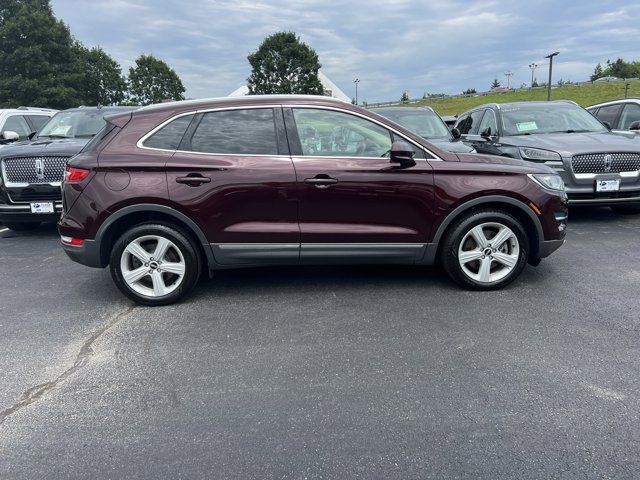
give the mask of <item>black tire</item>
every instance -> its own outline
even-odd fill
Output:
[[[640,205],[636,204],[631,204],[633,205],[614,205],[610,207],[615,213],[626,215],[635,214],[639,214],[640,212]]]
[[[455,282],[465,288],[475,290],[496,290],[504,287],[516,279],[520,274],[526,265],[530,250],[529,239],[520,221],[508,213],[499,210],[488,209],[474,211],[457,220],[450,228],[444,238],[441,248],[441,261],[446,272]],[[512,231],[517,240],[519,255],[514,266],[509,270],[496,260],[491,260],[489,264],[491,269],[502,269],[506,272],[504,278],[488,283],[478,281],[470,277],[463,269],[459,262],[458,253],[462,242],[468,234],[475,227],[482,224],[497,224],[506,226]],[[481,259],[477,259],[478,268],[478,272]],[[503,248],[509,248],[510,244]],[[472,268],[474,264],[469,264]]]
[[[183,298],[194,286],[198,281],[202,267],[202,262],[197,248],[187,234],[180,231],[176,227],[157,223],[150,223],[136,226],[129,229],[115,242],[112,248],[110,258],[110,272],[115,283],[122,293],[137,303],[147,306],[158,306],[172,304]],[[148,236],[161,237],[170,241],[173,245],[168,253],[177,256],[181,255],[178,261],[184,260],[184,274],[180,282],[174,281],[175,289],[166,295],[150,296],[135,290],[124,280],[121,264],[123,254],[128,245],[135,240]],[[148,275],[150,279],[142,278],[136,288],[145,288],[141,281],[153,284],[152,276]],[[161,276],[170,280],[178,277],[164,271]],[[144,267],[138,259],[139,268]],[[127,254],[128,258],[135,259]],[[123,260],[125,263],[132,260]],[[157,265],[154,267],[161,271]]]
[[[4,224],[9,229],[20,232],[25,231],[30,231],[35,229],[39,227],[42,222],[8,222]]]

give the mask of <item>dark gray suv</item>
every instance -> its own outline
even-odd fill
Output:
[[[640,139],[613,133],[591,114],[573,102],[567,101],[549,102],[520,102],[482,105],[460,115],[456,124],[464,142],[481,153],[516,158],[545,164],[557,170],[564,181],[570,205],[607,205],[622,213],[640,213]]]

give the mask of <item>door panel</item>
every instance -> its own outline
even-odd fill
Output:
[[[387,261],[394,259],[411,263],[419,256],[431,230],[433,213],[433,175],[431,165],[424,159],[416,159],[416,165],[410,168],[400,169],[391,164],[384,151],[391,146],[392,132],[371,121],[346,112],[318,113],[309,112],[318,108],[306,109],[303,116],[295,108],[290,111],[284,110],[292,151],[298,154],[292,156],[298,181],[300,208],[301,260],[320,260]]]
[[[169,198],[199,224],[214,249],[216,261],[222,264],[289,263],[298,261],[300,236],[298,224],[298,206],[296,176],[291,158],[283,154],[280,139],[276,148],[267,136],[272,129],[263,130],[261,122],[272,120],[261,118],[254,119],[226,111],[208,121],[205,116],[219,112],[205,113],[197,126],[191,127],[185,138],[195,138],[198,142],[182,141],[179,150],[166,162]],[[216,149],[217,144],[228,153],[221,154],[187,151],[191,149]],[[282,122],[281,110],[275,109],[275,122]],[[259,154],[261,145],[265,145],[265,152],[277,150],[274,154]],[[252,153],[233,154],[228,152],[237,148],[245,153],[249,149]],[[244,141],[243,136],[249,136],[250,140]]]

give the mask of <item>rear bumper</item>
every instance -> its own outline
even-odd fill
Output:
[[[104,268],[106,265],[101,261],[100,248],[99,244],[92,240],[84,240],[83,245],[79,246],[72,246],[61,242],[61,246],[70,259],[83,265],[95,268]]]
[[[553,252],[557,250],[565,243],[565,238],[557,240],[550,240],[539,242],[539,258],[544,258],[550,256]]]

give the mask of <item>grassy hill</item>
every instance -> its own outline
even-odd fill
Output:
[[[452,115],[459,114],[473,107],[487,103],[499,103],[536,100],[546,100],[547,90],[540,89],[531,91],[521,90],[503,93],[490,94],[474,97],[431,99],[405,104],[405,106],[430,106],[441,115]],[[610,83],[600,83],[576,85],[568,85],[552,89],[552,100],[558,100],[563,99],[572,100],[584,107],[611,100],[624,98],[625,82],[612,82]],[[628,97],[640,97],[640,80],[630,81]]]

